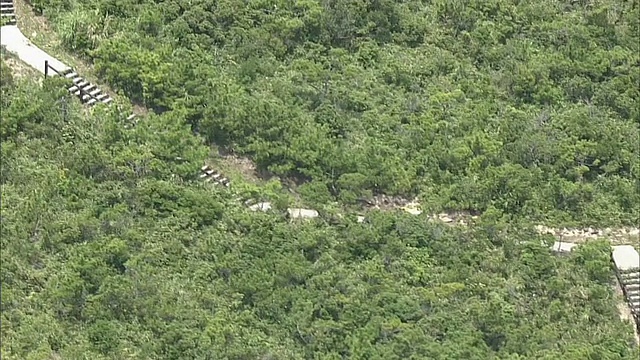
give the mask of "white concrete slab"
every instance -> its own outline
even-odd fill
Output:
[[[612,253],[613,260],[618,270],[623,271],[627,271],[640,268],[640,254],[635,250],[633,246],[629,245],[621,245],[613,247],[613,255]]]
[[[571,252],[578,244],[566,242],[554,242],[554,243],[551,249],[556,252],[563,252],[561,253],[567,252]]]
[[[257,211],[259,210],[265,212],[269,210],[271,210],[272,207],[270,202],[263,202],[259,203],[249,206],[249,209],[253,211]]]
[[[287,209],[288,213],[291,218],[315,218],[319,216],[319,214],[316,210],[310,209],[288,208],[290,209]]]
[[[44,69],[45,60],[48,60],[51,67],[61,72],[70,69],[67,65],[56,59],[34,45],[27,39],[15,25],[9,25],[0,27],[0,45],[4,46],[6,50],[14,54],[22,61],[44,74],[45,67]]]

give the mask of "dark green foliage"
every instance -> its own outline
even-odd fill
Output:
[[[175,0],[136,3],[80,0],[70,14],[62,3],[42,3],[72,50],[90,57],[99,73],[109,83],[156,110],[182,109],[191,125],[210,141],[252,156],[259,166],[276,174],[326,185],[334,198],[346,203],[371,192],[421,197],[429,208],[484,211],[491,206],[508,213],[549,221],[597,224],[632,223],[639,217],[637,192],[638,166],[640,53],[637,37],[639,12],[632,2],[611,0],[592,4],[559,1],[531,2],[496,0],[487,2],[355,1],[252,2],[199,0],[186,7]],[[313,201],[330,202],[325,196],[313,196]]]
[[[365,223],[358,224],[348,215],[329,224],[322,219],[307,223],[291,223],[278,213],[252,213],[228,191],[204,185],[192,177],[208,151],[183,125],[185,114],[171,112],[146,118],[134,129],[125,129],[121,113],[99,108],[90,116],[82,114],[77,101],[68,101],[65,115],[60,113],[66,94],[54,90],[59,84],[46,80],[43,88],[21,82],[7,89],[1,124],[21,124],[2,133],[2,226],[1,231],[2,359],[10,359],[310,359],[637,359],[639,354],[633,344],[631,326],[620,322],[614,301],[608,245],[591,242],[569,257],[555,258],[525,221],[500,222],[484,216],[479,225],[463,230],[429,222],[426,217],[390,212],[372,212]],[[521,186],[511,173],[519,168],[506,165],[496,178],[504,177],[506,186]],[[305,187],[318,198],[326,196],[317,184]],[[352,176],[349,185],[356,192],[358,176]]]
[[[621,323],[617,312],[607,243],[597,241],[580,247],[569,257],[554,257],[548,248],[552,239],[535,235],[530,222],[622,225],[639,218],[639,52],[637,3],[626,1],[364,1],[191,1],[33,0],[34,7],[51,19],[65,46],[90,61],[104,81],[157,112],[130,129],[124,128],[127,113],[99,107],[86,116],[58,79],[45,80],[43,87],[14,80],[4,63],[0,69],[2,183],[1,274],[3,359],[447,359],[639,359],[630,325]],[[293,224],[280,213],[289,201],[272,182],[269,189],[242,185],[229,191],[202,184],[196,177],[213,143],[252,157],[261,169],[297,180],[304,200],[323,206],[320,220]],[[464,230],[428,222],[426,216],[374,211],[361,225],[352,214],[338,215],[342,207],[379,193],[419,198],[426,210],[471,210],[482,214],[478,224]],[[236,197],[236,192],[272,201],[277,211],[252,213]]]

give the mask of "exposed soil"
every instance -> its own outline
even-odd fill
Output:
[[[32,79],[38,82],[42,82],[42,77],[38,76],[37,71],[33,69],[28,65],[13,57],[3,55],[2,57],[4,61],[11,70],[13,75],[17,79],[23,79],[21,78]]]
[[[272,177],[268,174],[261,174],[257,169],[255,163],[250,159],[246,157],[239,156],[232,154],[219,150],[220,160],[226,165],[232,167],[240,173],[244,179],[253,182],[258,183],[269,179]]]

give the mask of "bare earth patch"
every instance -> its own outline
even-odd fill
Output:
[[[224,156],[221,156],[221,160],[228,165],[233,167],[246,179],[254,182],[258,182],[262,181],[258,173],[256,165],[252,162],[249,158],[232,155],[228,155]]]
[[[42,82],[42,78],[37,71],[26,64],[15,58],[11,56],[2,55],[4,61],[11,70],[14,77],[18,79],[31,79],[40,83]]]

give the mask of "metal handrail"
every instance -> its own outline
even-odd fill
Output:
[[[54,71],[57,75],[62,76],[63,76],[61,73],[49,64],[48,60],[45,60],[45,65],[44,74],[46,79],[48,76],[48,70],[50,69]],[[80,97],[81,99],[85,96],[83,95],[88,95],[91,99],[91,95],[87,92],[85,92],[82,88],[78,87],[78,89],[80,93]]]

